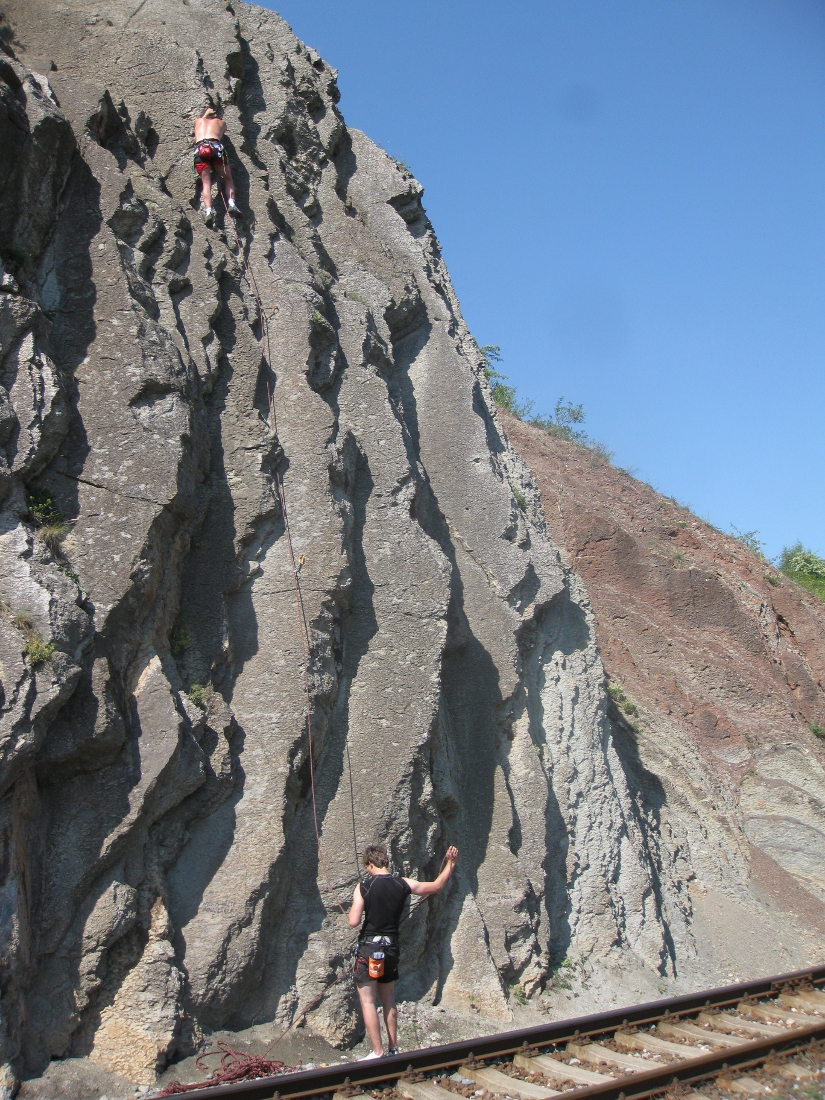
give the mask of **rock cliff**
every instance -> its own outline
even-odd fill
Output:
[[[20,1073],[38,1074],[52,1058],[83,1055],[135,1082],[151,1083],[170,1059],[189,1053],[213,1030],[291,1021],[348,967],[353,938],[335,901],[351,896],[363,845],[385,839],[398,872],[431,878],[448,842],[461,847],[460,871],[442,896],[412,911],[403,928],[404,975],[397,994],[507,1021],[566,958],[670,979],[697,959],[688,889],[696,854],[673,828],[658,780],[644,768],[608,695],[587,594],[548,536],[536,483],[507,440],[413,177],[340,116],[335,73],[272,12],[216,0],[102,0],[98,3],[10,0],[0,34],[0,496],[0,834],[0,1059],[7,1093]],[[242,219],[207,228],[199,217],[191,154],[193,120],[209,102],[223,109]],[[358,1038],[353,987],[343,981],[311,1015],[311,1028],[338,1045]],[[740,856],[740,834],[708,839]],[[694,777],[716,792],[712,768]]]

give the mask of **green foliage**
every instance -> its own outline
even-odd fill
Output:
[[[325,290],[329,288],[333,281],[332,275],[322,268],[319,272],[319,279]]]
[[[766,571],[764,571],[763,574],[764,579],[773,586],[780,586],[781,582],[779,578],[776,574]]]
[[[56,509],[53,495],[44,487],[35,485],[28,488],[29,511],[33,521],[39,526],[61,522],[62,518]]]
[[[363,298],[356,293],[349,291],[345,291],[345,297],[352,301],[358,302],[358,303],[366,305],[367,304]]]
[[[187,693],[192,702],[201,709],[206,709],[206,704],[207,690],[205,686],[196,683],[191,685]]]
[[[46,643],[41,639],[29,617],[24,614],[18,614],[12,620],[12,625],[23,634],[25,641],[23,649],[24,656],[28,657],[33,667],[50,659],[55,649],[54,643]]]
[[[542,429],[549,434],[584,447],[590,451],[592,458],[611,462],[614,452],[602,444],[590,439],[586,432],[580,425],[584,424],[586,417],[582,404],[575,405],[560,396],[556,404],[553,415],[544,417],[536,415],[529,418],[531,424]]]
[[[816,724],[812,723],[808,723],[808,727],[813,734],[819,738],[825,740],[825,728]]]
[[[63,520],[61,522],[41,527],[38,532],[41,541],[45,544],[52,554],[56,555],[60,553],[62,539],[71,531],[71,525]]]
[[[318,311],[314,311],[311,317],[312,323],[317,326],[324,326],[326,323],[324,317]]]
[[[478,348],[484,360],[485,366],[485,373],[490,379],[490,372],[494,372],[493,363],[502,361],[499,345],[485,345]]]
[[[761,541],[758,537],[758,531],[741,532],[732,524],[731,528],[734,538],[744,546],[749,551],[753,553],[759,558],[764,559],[764,554],[762,548]]]
[[[177,657],[181,655],[190,644],[191,640],[187,632],[181,623],[178,623],[173,630],[170,639],[170,649],[172,654]]]
[[[527,1005],[528,1001],[526,993],[521,985],[514,985],[510,987],[511,994],[514,1000],[520,1005]]]
[[[625,694],[620,686],[615,684],[608,684],[607,689],[609,695],[613,702],[628,716],[635,716],[638,712],[638,707]]]
[[[28,489],[29,511],[32,521],[38,529],[38,537],[56,557],[60,552],[60,545],[62,540],[71,529],[71,525],[64,519],[56,509],[53,495],[42,486],[33,486]]]
[[[525,496],[518,490],[514,488],[513,493],[514,497],[518,506],[521,510],[526,512],[527,506],[527,502]]]
[[[506,384],[507,376],[498,371],[492,364],[502,361],[499,345],[485,345],[479,349],[484,360],[484,373],[491,386],[493,399],[496,405],[504,409],[519,419],[525,419],[533,407],[533,402],[519,403],[516,394],[516,388]]]
[[[572,990],[572,980],[574,976],[573,972],[575,968],[575,961],[569,957],[565,957],[556,967],[555,972],[549,984],[549,989],[552,991],[564,990],[568,991]]]
[[[530,421],[533,425],[542,429],[551,434],[569,441],[587,445],[588,438],[584,430],[576,426],[584,423],[586,416],[582,404],[576,405],[566,401],[563,396],[558,399],[553,415],[545,417],[537,416],[532,417]]]
[[[825,601],[825,560],[802,546],[800,541],[792,546],[783,549],[778,567],[781,572]]]
[[[584,444],[591,453],[591,465],[597,465],[598,463],[592,460],[599,459],[609,463],[614,456],[614,452],[603,444],[589,440]]]
[[[24,655],[29,658],[32,666],[36,666],[50,659],[54,652],[55,648],[54,643],[44,643],[36,634],[32,633],[26,641],[23,650]]]
[[[507,376],[498,370],[494,364],[502,362],[499,345],[485,345],[478,348],[484,363],[484,374],[490,384],[495,404],[517,418],[525,421],[547,433],[585,447],[590,451],[593,458],[611,462],[614,452],[605,446],[590,439],[581,426],[587,418],[582,404],[575,405],[566,401],[562,395],[558,400],[553,415],[543,416],[531,413],[535,404],[534,400],[518,401],[516,386],[507,385]]]

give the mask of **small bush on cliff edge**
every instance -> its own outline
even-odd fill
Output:
[[[499,345],[485,345],[479,349],[485,361],[484,373],[491,386],[493,399],[498,406],[504,409],[519,419],[525,419],[531,411],[534,403],[530,401],[523,403],[517,402],[515,386],[506,385],[507,377],[496,369],[493,364],[502,361]]]
[[[512,415],[552,435],[587,448],[591,453],[592,458],[611,462],[614,453],[602,444],[591,440],[580,426],[587,419],[582,404],[575,405],[559,397],[553,414],[544,416],[532,413],[534,401],[519,402],[516,387],[507,384],[507,376],[497,370],[494,364],[502,361],[499,345],[483,345],[479,350],[484,360],[484,373],[491,387],[494,402]]]
[[[783,548],[778,567],[781,572],[825,601],[825,560],[802,546],[801,542],[797,542],[794,546]]]

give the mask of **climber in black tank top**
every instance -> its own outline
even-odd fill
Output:
[[[400,919],[407,899],[411,893],[411,888],[405,879],[387,874],[375,876],[361,883],[359,889],[364,902],[364,918],[361,930],[361,940],[371,937],[391,937],[397,941]]]
[[[398,943],[399,925],[405,904],[410,893],[425,897],[440,892],[452,874],[458,855],[456,847],[449,848],[444,858],[441,872],[433,883],[390,875],[386,849],[376,844],[366,849],[363,859],[369,878],[356,886],[347,922],[354,928],[361,924],[355,974],[366,1030],[373,1049],[365,1058],[380,1058],[384,1053],[377,1010],[376,996],[381,1001],[388,1038],[388,1054],[397,1054],[397,1014],[394,995],[394,984],[398,977],[399,950]]]

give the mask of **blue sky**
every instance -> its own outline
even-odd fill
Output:
[[[552,410],[559,396],[584,405],[589,435],[615,451],[615,461],[725,530],[758,531],[769,557],[797,539],[825,557],[825,446],[825,2],[808,0],[419,0],[413,5],[374,0],[282,0],[272,4],[298,36],[338,69],[343,117],[409,166],[426,189],[424,199],[469,325],[479,344],[500,344],[506,374],[539,413]]]

